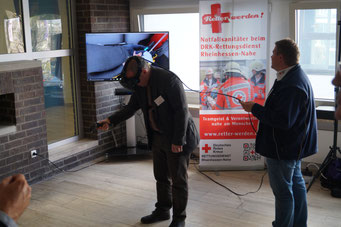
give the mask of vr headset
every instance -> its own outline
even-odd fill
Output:
[[[117,79],[123,87],[132,91],[135,91],[138,83],[140,82],[140,77],[142,70],[142,63],[143,59],[141,59],[141,57],[136,56],[132,56],[126,60],[124,67],[121,73],[117,78]],[[128,65],[131,61],[135,61],[137,64],[137,70],[136,74],[132,77],[131,78],[127,78],[127,69]]]

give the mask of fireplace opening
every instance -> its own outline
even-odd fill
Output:
[[[16,127],[15,106],[15,102],[14,93],[8,93],[10,94],[6,94],[0,95],[0,135],[10,133],[16,131]]]

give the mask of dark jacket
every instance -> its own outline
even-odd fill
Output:
[[[297,160],[311,155],[317,153],[317,128],[316,113],[312,88],[310,83],[306,75],[301,68],[300,65],[296,65],[286,74],[282,80],[278,81],[276,80],[271,91],[267,99],[264,107],[256,103],[252,109],[252,113],[260,120],[259,129],[256,138],[256,152],[266,157],[283,160]]]
[[[149,82],[154,109],[153,113],[153,117],[159,130],[169,138],[171,144],[178,145],[183,145],[184,153],[190,153],[196,148],[199,142],[199,135],[192,118],[188,110],[184,89],[180,79],[173,73],[160,68],[151,66],[151,73]],[[114,125],[133,116],[136,111],[141,108],[144,115],[144,119],[147,130],[149,147],[152,145],[152,130],[149,121],[148,109],[147,88],[138,86],[136,90],[131,97],[128,104],[121,110],[115,113],[109,118],[110,122]],[[161,104],[157,105],[154,101],[157,100],[164,100]]]

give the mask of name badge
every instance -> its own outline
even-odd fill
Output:
[[[162,96],[160,96],[154,100],[155,103],[158,107],[160,105],[165,101]]]

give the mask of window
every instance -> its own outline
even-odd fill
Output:
[[[54,0],[50,1],[38,0],[29,0],[30,24],[31,31],[32,49],[33,52],[56,50],[65,49],[70,49],[69,36],[70,38],[69,19],[69,7],[66,0]]]
[[[199,17],[199,13],[175,13],[173,14],[150,14],[140,15],[140,20],[144,24],[140,24],[141,30],[146,32],[155,31],[169,31],[169,43],[170,51],[169,55],[170,63],[170,70],[177,74],[180,78],[190,89],[199,90]],[[188,89],[185,85],[185,90]]]
[[[334,101],[334,87],[331,83],[335,73],[337,58],[337,18],[337,8],[332,7],[330,8],[321,8],[317,4],[315,9],[313,5],[308,8],[300,7],[302,5],[298,5],[295,9],[295,36],[301,53],[300,62],[301,66],[307,74],[313,87],[315,99],[318,100],[327,100]]]
[[[72,57],[58,57],[56,58],[47,58],[41,59],[43,68],[43,76],[44,92],[46,113],[47,133],[47,138],[49,144],[73,137],[78,134],[78,130],[76,122],[74,99],[74,95],[72,83],[72,75],[70,69]]]
[[[0,15],[3,20],[0,20],[0,54],[22,53],[25,52],[25,49],[23,37],[23,33],[22,6],[21,0],[2,0],[1,5]]]
[[[31,60],[36,59],[42,61],[43,82],[46,113],[47,129],[47,139],[49,145],[66,139],[75,138],[79,135],[78,124],[78,112],[76,108],[76,98],[74,72],[74,58],[72,49],[71,6],[71,1],[67,0],[2,0],[0,12],[4,20],[0,22],[0,62],[22,60]]]

